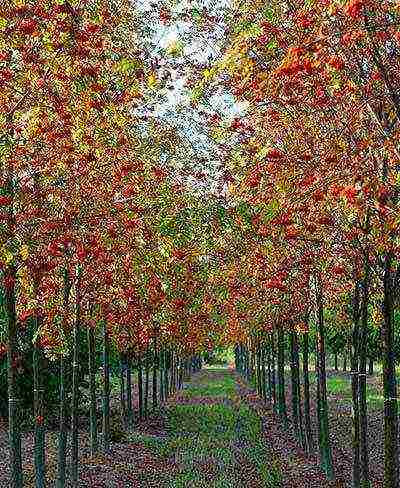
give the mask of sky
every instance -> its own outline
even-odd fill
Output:
[[[213,2],[206,0],[197,1],[185,0],[170,0],[165,2],[145,0],[137,0],[136,6],[143,18],[142,30],[139,41],[151,58],[159,64],[158,77],[169,76],[168,87],[149,99],[149,103],[139,109],[139,114],[159,119],[166,124],[177,128],[181,136],[188,141],[187,150],[193,153],[188,159],[193,161],[193,156],[203,157],[206,161],[203,171],[208,176],[204,181],[186,180],[197,188],[215,192],[220,171],[221,154],[220,149],[209,137],[204,117],[199,112],[199,108],[211,114],[217,111],[227,122],[243,112],[243,107],[237,104],[230,93],[222,89],[207,99],[208,104],[200,107],[191,107],[191,90],[185,85],[190,77],[190,65],[206,67],[220,57],[226,41],[224,15],[229,12],[230,0],[217,0]],[[162,23],[159,15],[161,4],[166,5],[173,18],[170,22]],[[196,20],[204,13],[205,8],[208,15],[215,16],[216,20],[207,24],[207,28]],[[175,57],[168,54],[168,49],[175,43],[180,43],[182,47],[181,55]]]

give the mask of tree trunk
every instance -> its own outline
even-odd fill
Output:
[[[108,330],[107,323],[106,319],[103,319],[103,408],[102,431],[103,450],[107,454],[110,450],[110,379],[109,356],[109,335]]]
[[[67,436],[68,434],[66,422],[68,408],[66,392],[66,358],[62,355],[60,363],[60,426],[58,448],[58,467],[57,488],[64,488],[66,479],[66,458]],[[63,298],[63,309],[67,315],[69,304],[69,297],[72,284],[69,278],[67,269],[65,266],[64,273]],[[64,330],[66,330],[66,324],[64,324]]]
[[[21,446],[20,417],[20,399],[18,398],[17,377],[17,365],[18,361],[17,346],[16,314],[15,305],[15,289],[16,271],[15,267],[11,264],[4,273],[3,280],[5,295],[5,304],[7,312],[7,339],[8,337],[7,362],[8,379],[9,425],[9,460],[11,479],[10,488],[22,488],[23,480]]]
[[[174,384],[175,366],[175,356],[173,350],[170,355],[170,362],[171,360],[170,367],[170,392],[173,393],[174,391]]]
[[[45,440],[44,417],[44,395],[42,369],[42,365],[43,357],[41,348],[39,344],[40,319],[38,314],[38,310],[36,310],[35,318],[34,335],[36,339],[33,346],[33,365],[34,387],[34,407],[35,429],[34,435],[35,467],[36,482],[35,483],[36,488],[44,488],[45,484]],[[38,295],[38,283],[34,284],[35,289],[34,293],[36,298]]]
[[[258,396],[261,397],[262,395],[261,373],[261,358],[260,345],[261,344],[257,343],[255,354],[256,370],[256,388]]]
[[[360,420],[360,450],[361,472],[361,488],[370,488],[369,473],[369,461],[368,450],[367,427],[368,420],[367,415],[366,377],[366,364],[367,358],[366,354],[368,325],[368,312],[369,290],[370,272],[368,260],[367,256],[364,268],[364,277],[362,297],[362,310],[359,351],[359,398]]]
[[[145,385],[144,406],[144,416],[146,420],[148,417],[148,408],[149,388],[149,352],[147,347],[146,351],[145,360]]]
[[[88,326],[87,329],[89,369],[90,398],[90,442],[91,456],[94,456],[98,449],[97,422],[97,411],[96,382],[95,378],[96,370],[96,362],[95,353],[96,349],[95,342],[94,331],[92,327]]]
[[[127,384],[127,418],[129,427],[131,428],[133,424],[133,411],[132,388],[132,359],[130,354],[128,354],[127,357],[126,378]]]
[[[125,429],[127,426],[127,411],[125,391],[125,372],[126,370],[124,366],[126,362],[124,357],[122,353],[120,356],[120,394],[121,416],[121,422]]]
[[[261,363],[262,369],[261,373],[262,381],[262,397],[264,402],[266,402],[267,398],[266,389],[266,365],[265,363],[266,359],[266,355],[265,344],[264,342],[261,348]]]
[[[160,403],[163,403],[165,398],[164,377],[165,377],[164,372],[164,366],[165,362],[164,353],[164,347],[161,347],[159,353],[159,374],[160,394]]]
[[[152,388],[152,406],[153,412],[156,407],[157,407],[158,403],[157,389],[157,382],[158,360],[158,355],[156,343],[156,338],[154,338],[154,352],[153,367]]]
[[[314,450],[314,445],[311,425],[310,406],[310,394],[309,371],[309,362],[308,358],[309,350],[309,333],[305,332],[303,336],[303,371],[304,393],[304,406],[305,428],[305,435],[307,452],[312,453]]]
[[[374,362],[373,358],[370,357],[369,359],[368,368],[368,374],[372,376],[373,374],[374,376]]]
[[[168,380],[169,364],[169,360],[167,348],[165,346],[164,351],[164,395],[165,401],[168,399],[169,395],[169,384]]]
[[[138,356],[138,384],[139,404],[138,413],[139,421],[143,421],[143,378],[142,359],[142,355],[141,351],[139,351]]]
[[[287,427],[288,423],[286,403],[285,392],[284,364],[284,333],[282,327],[278,327],[278,384],[278,412],[279,416],[285,427]]]
[[[292,414],[293,424],[296,436],[301,446],[304,448],[305,446],[301,408],[300,380],[299,365],[298,336],[297,338],[297,332],[291,331],[290,335],[291,355],[291,373],[292,395]]]
[[[359,283],[356,281],[355,286],[353,302],[353,335],[352,339],[353,349],[351,357],[352,393],[353,406],[352,407],[352,435],[353,455],[352,488],[360,488],[361,477],[360,460],[360,432],[359,409],[359,376],[358,365],[359,343],[359,328],[360,308]]]
[[[76,295],[75,318],[73,332],[73,358],[72,397],[72,435],[71,458],[71,463],[72,483],[74,488],[77,488],[78,484],[78,466],[79,458],[78,453],[79,447],[78,426],[79,382],[79,362],[80,358],[79,343],[79,336],[81,324],[81,291],[80,287],[81,283],[81,270],[79,266],[77,269]]]
[[[276,385],[277,381],[276,380],[276,359],[275,338],[275,332],[272,332],[271,337],[271,356],[272,362],[271,360],[272,372],[272,391],[273,405],[273,409],[275,413],[278,413],[278,407]]]
[[[394,323],[393,288],[391,272],[393,259],[391,255],[387,255],[385,264],[383,286],[384,290],[383,309],[384,320],[381,332],[383,345],[383,380],[384,402],[384,488],[398,488],[398,421],[397,390],[395,366],[394,337]]]
[[[267,363],[267,368],[268,388],[268,398],[269,402],[273,402],[272,389],[272,367],[271,369],[272,361],[272,355],[271,351],[270,336],[269,339],[267,343],[266,351]]]
[[[320,402],[319,401],[320,419],[320,436],[321,452],[322,456],[321,461],[321,465],[329,479],[333,481],[334,477],[329,432],[328,407],[327,401],[326,374],[325,337],[325,331],[323,309],[322,283],[319,279],[318,286],[317,298],[318,308],[318,330],[317,339],[318,361],[318,379]]]

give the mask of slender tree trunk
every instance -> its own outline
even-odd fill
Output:
[[[165,401],[168,399],[169,395],[169,386],[168,377],[169,365],[169,361],[168,352],[166,347],[164,347],[164,395]]]
[[[45,488],[45,439],[44,416],[44,400],[43,377],[42,373],[43,361],[42,351],[38,342],[39,338],[40,324],[40,319],[38,311],[36,309],[35,318],[34,335],[36,339],[33,346],[33,365],[34,387],[34,406],[35,428],[34,436],[35,466],[35,471],[36,479],[35,484],[36,488]],[[35,280],[34,287],[34,294],[37,300],[39,283]]]
[[[139,404],[138,413],[139,421],[143,421],[143,378],[142,359],[142,355],[141,351],[139,351],[138,356],[138,384]]]
[[[268,388],[268,401],[272,403],[272,380],[271,361],[272,363],[271,351],[270,336],[267,340],[266,351],[267,368]]]
[[[126,370],[124,365],[126,365],[126,360],[124,361],[125,357],[122,353],[120,356],[120,394],[121,416],[121,422],[125,429],[127,426],[127,411],[125,391],[125,372]]]
[[[267,398],[266,387],[266,363],[265,365],[266,359],[266,349],[265,344],[264,342],[261,348],[261,363],[262,369],[261,373],[262,381],[262,397],[264,402],[266,402]]]
[[[164,356],[164,349],[162,346],[159,351],[159,371],[160,397],[160,403],[163,403],[165,398],[164,377],[165,377],[164,372],[164,363],[165,365]]]
[[[81,270],[79,266],[77,269],[76,295],[75,318],[73,332],[73,359],[72,394],[72,435],[71,458],[71,463],[72,483],[75,488],[78,486],[78,466],[79,458],[78,453],[79,447],[78,424],[79,384],[79,362],[80,358],[79,343],[79,336],[81,325],[81,291],[80,287],[81,283]]]
[[[261,355],[261,347],[259,342],[257,340],[256,357],[256,364],[257,384],[257,392],[259,397],[262,397],[262,376]]]
[[[273,409],[275,413],[278,413],[277,395],[276,386],[277,381],[276,380],[276,359],[275,338],[275,332],[273,331],[271,335],[271,351],[272,379],[272,391],[273,405]]]
[[[298,360],[296,364],[295,355],[294,333],[292,330],[290,333],[290,347],[291,359],[290,363],[291,381],[291,392],[292,414],[292,421],[296,437],[300,442],[299,416],[299,402],[300,400],[298,396],[298,383],[299,381]]]
[[[398,417],[397,390],[395,366],[394,337],[394,319],[392,271],[393,258],[389,253],[386,257],[383,285],[384,290],[383,307],[384,320],[381,331],[383,346],[383,381],[384,403],[384,488],[398,488]]]
[[[67,364],[67,357],[63,354],[60,361],[60,409],[58,453],[58,465],[57,488],[64,488],[66,480],[67,448],[68,429],[67,422],[68,409],[67,392],[67,373],[68,369]],[[63,306],[66,315],[68,314],[69,304],[69,298],[72,282],[69,278],[68,270],[66,266],[64,269]],[[63,327],[64,331],[68,328],[64,322]],[[65,347],[65,337],[63,337],[64,345]]]
[[[318,380],[320,400],[319,404],[320,410],[320,434],[321,452],[322,456],[321,460],[321,464],[329,480],[334,479],[334,475],[330,442],[329,433],[328,408],[327,399],[326,376],[326,372],[325,339],[325,330],[323,310],[323,305],[322,284],[319,278],[318,283],[317,299],[318,309],[318,330],[317,339],[318,361]]]
[[[17,378],[17,366],[18,362],[17,341],[16,316],[15,301],[15,292],[16,270],[13,264],[6,269],[3,277],[3,281],[5,294],[5,302],[7,313],[7,336],[8,340],[7,359],[8,376],[9,430],[9,457],[11,480],[10,488],[22,488],[23,480],[21,446],[20,417],[20,407],[21,403],[18,397]]]
[[[175,356],[173,352],[173,350],[170,355],[170,359],[171,363],[169,364],[171,365],[170,370],[170,392],[173,393],[174,391],[174,381],[175,363]]]
[[[102,433],[103,449],[106,454],[110,451],[110,378],[109,355],[109,335],[108,330],[107,323],[106,319],[103,319],[103,406]]]
[[[353,335],[352,339],[353,349],[351,359],[352,391],[352,398],[353,402],[352,411],[352,433],[353,455],[353,465],[352,488],[360,488],[361,477],[360,460],[360,431],[359,408],[359,374],[358,367],[359,345],[359,330],[360,308],[359,283],[356,281],[355,286],[353,302]]]
[[[144,416],[146,420],[148,417],[148,409],[149,389],[149,352],[147,347],[145,357],[145,386],[144,407]]]
[[[131,428],[133,424],[133,411],[132,388],[132,359],[130,354],[128,355],[127,356],[127,366],[126,370],[127,382],[127,418],[129,427]]]
[[[158,358],[159,358],[157,350],[156,339],[155,337],[154,339],[154,354],[153,367],[152,388],[152,406],[153,412],[156,407],[157,407],[158,403],[157,382],[158,362]]]
[[[63,355],[60,362],[60,424],[58,448],[58,467],[57,488],[64,488],[66,480],[66,457],[67,437],[68,433],[67,426],[67,413],[68,409],[66,391],[66,357]],[[63,308],[66,315],[67,315],[69,307],[69,299],[72,283],[69,278],[67,266],[64,270],[63,297]],[[66,324],[62,324],[65,331],[66,329]]]
[[[369,359],[368,366],[368,374],[370,375],[374,375],[374,362],[373,358],[370,357]]]
[[[323,462],[324,454],[322,446],[323,444],[321,438],[322,425],[321,406],[321,391],[319,377],[320,377],[319,368],[319,363],[318,344],[316,344],[315,357],[315,363],[316,385],[317,389],[316,393],[317,399],[317,411],[318,433],[318,439],[319,455],[321,467],[323,467]]]
[[[301,405],[300,378],[299,352],[298,349],[298,338],[296,332],[292,331],[290,334],[291,350],[291,372],[292,394],[292,416],[295,433],[301,446],[305,448],[305,443],[302,418]]]
[[[183,384],[184,366],[184,360],[181,355],[180,357],[180,361],[179,378],[178,382],[179,386],[179,389],[182,389]]]
[[[346,348],[343,354],[343,372],[346,372],[347,370],[347,358],[348,356]]]
[[[94,331],[92,327],[88,326],[87,329],[88,353],[89,359],[89,373],[90,395],[90,442],[91,456],[94,456],[98,449],[97,422],[97,412],[96,381],[95,377],[96,371],[95,342]]]
[[[366,353],[368,326],[368,313],[370,270],[367,256],[364,268],[364,277],[362,297],[362,311],[360,337],[359,352],[359,397],[360,419],[360,451],[361,473],[361,488],[370,488],[369,473],[369,461],[368,450],[367,427],[368,418],[367,407],[366,382],[366,364],[367,358]]]
[[[334,367],[335,371],[338,371],[338,355],[335,351],[334,356]]]
[[[310,393],[309,370],[309,333],[305,332],[303,336],[303,371],[304,393],[304,406],[305,428],[305,435],[307,448],[307,452],[312,453],[314,450],[314,446],[312,430],[311,426],[310,405]]]
[[[278,327],[277,333],[278,335],[278,412],[279,416],[285,427],[287,427],[288,423],[286,403],[285,392],[284,364],[284,333],[282,327]]]

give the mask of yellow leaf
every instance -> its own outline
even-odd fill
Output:
[[[12,262],[14,258],[13,254],[8,250],[3,248],[2,251],[2,259],[7,265],[11,263],[13,263]]]
[[[150,74],[148,77],[147,82],[147,86],[148,84],[149,88],[154,88],[157,84],[157,79],[155,75],[154,74]]]
[[[29,256],[29,249],[27,245],[25,244],[21,247],[20,252],[20,254],[23,261],[27,260]]]

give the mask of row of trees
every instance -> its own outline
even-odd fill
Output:
[[[273,329],[277,331],[278,369],[283,367],[279,339],[284,333],[295,334],[298,324],[307,331],[311,319],[317,334],[318,403],[321,463],[329,478],[334,477],[329,449],[325,364],[326,317],[331,310],[336,310],[351,339],[351,358],[353,401],[353,487],[370,486],[367,437],[366,373],[368,333],[376,324],[379,328],[378,345],[383,363],[385,488],[398,487],[398,418],[394,328],[399,286],[399,131],[400,127],[399,82],[400,37],[398,7],[389,1],[303,1],[236,2],[236,14],[225,55],[198,84],[205,97],[223,83],[240,101],[247,103],[248,109],[244,117],[236,119],[229,125],[217,119],[212,128],[231,150],[226,163],[235,177],[230,187],[231,201],[238,206],[244,199],[248,204],[240,222],[246,242],[237,258],[244,272],[236,279],[259,287],[246,297],[254,314],[231,314],[228,334],[243,343]],[[277,404],[282,414],[282,385],[278,383]],[[296,362],[296,336],[292,361]],[[294,366],[295,378],[299,367]]]
[[[179,172],[160,162],[176,157],[184,141],[174,129],[134,115],[134,107],[146,107],[163,87],[155,64],[139,44],[137,11],[128,0],[67,1],[55,3],[27,1],[0,6],[0,50],[1,145],[0,226],[3,303],[1,350],[7,353],[11,486],[22,486],[18,382],[21,332],[28,319],[33,327],[33,377],[37,486],[43,486],[44,433],[43,356],[60,363],[60,453],[65,452],[67,366],[72,356],[71,384],[73,456],[73,480],[77,484],[78,432],[77,402],[80,377],[79,335],[87,336],[91,392],[91,433],[95,436],[93,386],[95,341],[102,341],[105,366],[110,345],[118,352],[152,360],[164,349],[175,351],[171,373],[176,383],[177,364],[214,345],[248,344],[250,340],[263,345],[272,331],[276,329],[277,409],[285,419],[282,343],[284,333],[290,334],[295,365],[298,330],[309,331],[310,320],[317,332],[318,401],[321,464],[330,478],[334,477],[329,446],[325,365],[326,321],[331,313],[351,345],[354,427],[353,487],[369,484],[365,374],[370,333],[378,323],[382,331],[378,346],[383,361],[385,442],[385,488],[398,485],[397,450],[397,394],[395,370],[394,317],[397,304],[399,247],[398,220],[399,109],[398,92],[399,12],[393,2],[273,1],[238,2],[227,33],[225,57],[204,71],[192,98],[192,107],[210,99],[218,87],[231,92],[249,107],[245,116],[231,120],[218,114],[201,115],[225,158],[223,178],[230,195],[200,198],[180,181]],[[297,365],[293,369],[294,412],[301,440]],[[238,368],[247,368],[246,349],[238,353]],[[109,390],[107,367],[103,368],[105,399]],[[172,22],[172,14],[162,8],[162,22]]]
[[[0,96],[2,111],[0,118],[0,237],[1,307],[0,353],[7,365],[8,413],[10,452],[10,487],[22,487],[21,394],[24,387],[23,365],[27,355],[26,343],[33,342],[32,361],[36,486],[45,486],[46,393],[59,402],[59,446],[58,487],[66,486],[66,448],[70,422],[72,454],[71,475],[74,486],[78,483],[79,435],[79,389],[87,373],[90,399],[90,428],[92,453],[97,449],[97,395],[95,382],[99,359],[95,352],[102,344],[103,449],[109,448],[110,394],[109,353],[129,359],[121,384],[121,408],[130,424],[133,414],[131,358],[136,357],[139,381],[139,419],[146,417],[150,390],[154,407],[182,384],[183,374],[200,366],[194,356],[213,342],[211,319],[200,308],[209,299],[207,281],[215,266],[208,266],[207,250],[215,245],[210,221],[216,213],[215,202],[201,202],[191,191],[184,193],[179,178],[160,162],[174,155],[180,140],[174,129],[133,115],[135,107],[147,104],[163,87],[155,65],[137,39],[139,16],[130,1],[95,0],[84,2],[67,0],[60,2],[34,1],[8,2],[0,6]],[[51,370],[54,382],[46,384]]]

